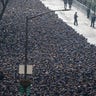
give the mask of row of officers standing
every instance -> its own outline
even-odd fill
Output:
[[[73,2],[73,0],[64,0],[64,7],[66,11],[67,7],[67,5],[68,3],[69,7],[70,10]]]
[[[91,22],[90,27],[96,28],[95,27],[96,16],[95,13],[90,14],[90,16],[87,12],[87,18],[91,17]],[[77,12],[75,12],[74,17],[74,25],[78,26],[78,17]]]
[[[94,11],[93,15],[90,9],[92,8],[88,7],[87,8],[87,18],[90,18],[91,16],[91,23],[90,27],[93,27],[93,29],[95,25],[96,15]]]

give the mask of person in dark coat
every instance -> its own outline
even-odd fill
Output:
[[[70,9],[71,9],[73,1],[74,0],[68,0],[69,8]]]
[[[94,28],[95,22],[96,17],[95,14],[92,14],[91,19],[91,25],[90,26]]]
[[[68,1],[66,0],[64,0],[64,5],[65,11],[67,9],[67,5]]]
[[[91,17],[90,16],[90,8],[87,8],[87,18]]]
[[[74,16],[74,25],[76,25],[77,27],[78,23],[78,19],[77,21],[78,16],[76,11],[75,13]]]

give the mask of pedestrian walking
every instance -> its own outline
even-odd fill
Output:
[[[76,25],[77,27],[78,23],[78,19],[77,21],[78,16],[76,11],[75,13],[74,16],[74,25]]]
[[[92,14],[91,19],[91,23],[90,27],[93,27],[93,29],[95,25],[95,21],[96,17],[95,14]]]
[[[73,1],[74,0],[68,0],[69,9],[71,9]]]
[[[68,1],[66,0],[64,0],[64,9],[66,10],[67,9],[67,5]]]
[[[90,8],[88,6],[87,11],[87,18],[91,17],[90,16]]]

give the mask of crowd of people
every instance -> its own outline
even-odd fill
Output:
[[[90,27],[96,28],[95,27],[96,16],[95,12],[91,12],[92,10],[91,9],[91,5],[89,4],[87,4],[86,8],[85,6],[87,18],[90,19],[91,19]],[[68,9],[67,5],[69,5],[69,9],[71,9],[73,2],[73,0],[63,0],[64,2],[64,9],[67,10]],[[74,25],[78,26],[78,18],[77,20],[78,16],[77,12],[75,12],[74,15]],[[83,2],[85,4],[84,2],[88,2],[85,0],[86,1],[78,0],[81,4]]]
[[[96,7],[95,1],[90,0],[92,1],[84,0],[76,0],[85,5],[87,10],[86,9],[87,17],[88,18],[90,19],[91,17],[91,22],[90,27],[96,28],[95,27],[96,16],[95,11],[95,5]]]
[[[31,80],[32,82],[31,87],[31,91],[30,96],[95,96],[96,94],[96,46],[92,45],[90,45],[84,37],[75,32],[75,30],[73,29],[60,19],[59,20],[58,16],[53,12],[40,16],[28,21],[28,64],[30,64],[34,65],[33,71],[31,75],[27,75],[27,78]],[[0,96],[20,96],[20,93],[19,88],[20,84],[19,81],[24,78],[24,75],[20,75],[18,72],[19,66],[19,64],[24,64],[25,62],[25,44],[25,35],[26,19],[25,21],[26,16],[35,16],[44,12],[48,12],[50,10],[44,6],[40,1],[41,0],[10,0],[11,3],[9,3],[5,12],[3,18],[0,22],[0,68],[3,72],[5,75],[4,80],[0,82]]]

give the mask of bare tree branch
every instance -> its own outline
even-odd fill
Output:
[[[3,6],[2,10],[0,14],[0,21],[2,18],[6,8],[9,1],[10,0],[0,0]]]
[[[0,0],[0,1],[4,7],[4,0]]]

